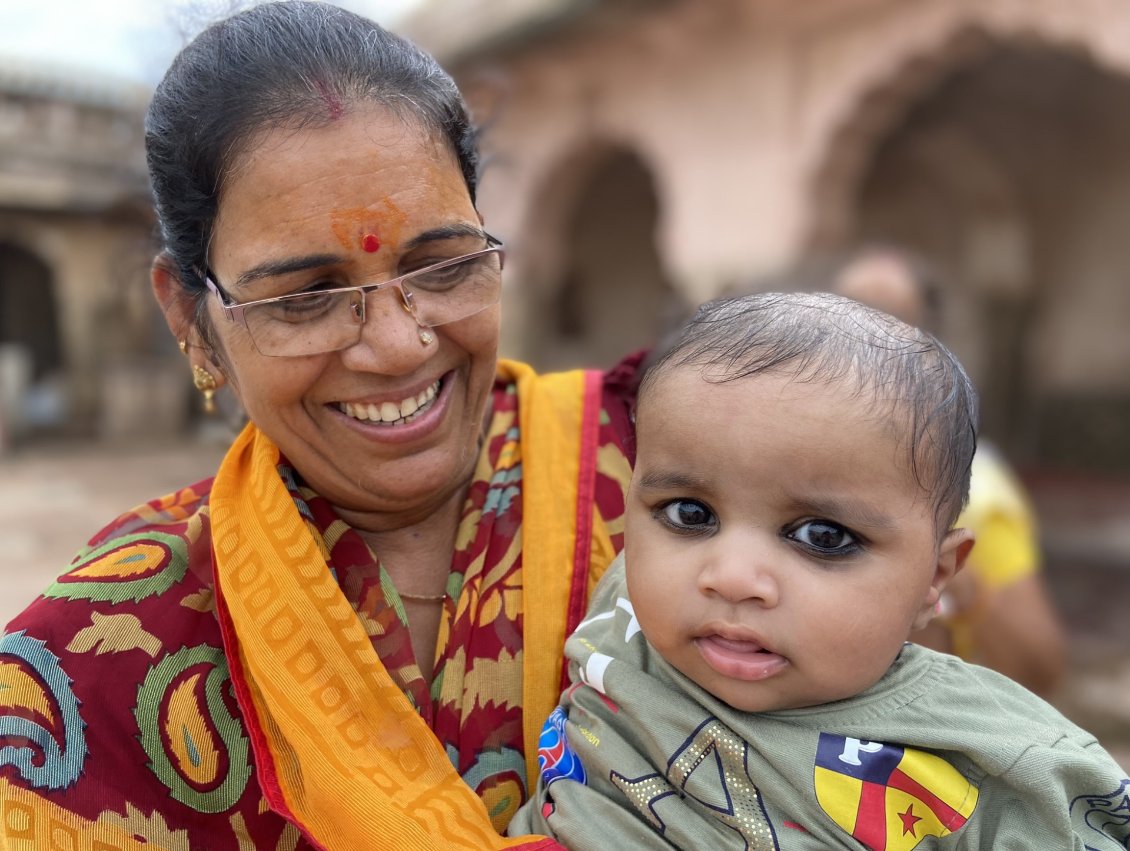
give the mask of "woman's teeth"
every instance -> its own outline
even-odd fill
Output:
[[[387,424],[401,424],[410,422],[430,407],[438,392],[441,382],[439,380],[416,396],[406,398],[399,403],[385,402],[379,404],[340,403],[339,407],[347,416],[364,421]]]

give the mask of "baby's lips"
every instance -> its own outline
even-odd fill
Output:
[[[762,652],[766,649],[757,642],[750,640],[728,638],[718,634],[703,636],[716,645],[735,653],[755,653]]]

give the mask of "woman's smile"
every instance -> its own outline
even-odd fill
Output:
[[[418,440],[433,433],[440,427],[449,408],[454,386],[454,373],[450,372],[418,392],[406,392],[400,401],[383,400],[379,401],[360,400],[340,403],[330,406],[339,412],[349,427],[369,440],[383,442],[404,443]]]
[[[441,386],[441,381],[437,380],[425,389],[416,394],[409,395],[398,402],[387,401],[377,402],[338,402],[339,409],[348,416],[362,421],[389,426],[396,426],[410,423],[430,409]]]

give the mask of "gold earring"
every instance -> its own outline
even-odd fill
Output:
[[[178,340],[178,348],[182,354],[187,354],[187,340]]]
[[[215,410],[214,396],[217,388],[217,383],[215,377],[206,369],[197,365],[192,365],[193,382],[196,389],[201,392],[204,398],[204,412],[211,415]]]

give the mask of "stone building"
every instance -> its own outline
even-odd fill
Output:
[[[505,348],[544,366],[607,362],[627,348],[651,342],[678,307],[874,240],[894,241],[926,255],[947,283],[941,334],[959,353],[984,393],[986,431],[1009,444],[1014,456],[1042,466],[1130,473],[1130,284],[1130,76],[1130,5],[1116,0],[811,0],[498,0],[433,0],[401,28],[456,73],[484,126],[486,160],[480,207],[489,226],[508,242]]]
[[[142,143],[142,116],[149,92],[113,82],[9,62],[0,62],[0,431],[0,446],[30,433],[123,436],[139,429],[143,423],[172,426],[183,417],[183,374],[173,393],[163,390],[161,344],[148,289],[153,224]]]
[[[972,371],[986,398],[986,431],[1031,465],[1130,473],[1130,335],[1124,331],[1130,316],[1130,241],[1122,235],[1130,214],[1130,109],[1130,7],[1118,0],[709,0],[426,0],[422,10],[399,27],[454,70],[484,125],[485,174],[479,203],[488,225],[509,243],[504,350],[545,367],[609,362],[629,348],[650,343],[686,306],[729,289],[768,284],[785,271],[881,238],[917,249],[939,269],[948,289],[941,331]],[[152,228],[140,139],[146,91],[0,64],[0,405],[8,434],[48,424],[71,432],[126,436],[141,426],[174,430],[184,420],[191,391],[147,290]]]

